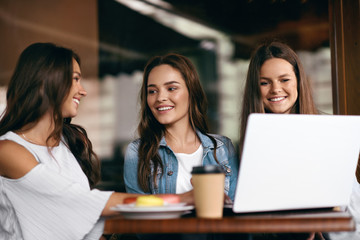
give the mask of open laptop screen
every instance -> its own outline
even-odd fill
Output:
[[[283,114],[250,114],[248,121],[237,186],[233,208],[233,212],[255,212],[285,210],[302,209],[323,208],[347,205],[350,197],[360,146],[360,116],[318,115]]]

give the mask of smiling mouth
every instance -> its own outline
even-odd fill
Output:
[[[159,111],[165,111],[173,109],[175,107],[160,107],[156,109]]]
[[[73,98],[73,101],[78,104],[80,103],[80,100]]]
[[[277,102],[285,99],[287,97],[275,97],[277,98],[273,98],[267,99],[271,102]]]

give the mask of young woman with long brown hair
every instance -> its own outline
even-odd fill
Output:
[[[241,117],[239,148],[240,146],[240,156],[241,156],[245,135],[248,117],[252,113],[300,114],[318,114],[312,95],[312,88],[310,80],[306,77],[306,73],[298,56],[288,45],[277,41],[271,41],[259,45],[255,50],[250,60],[243,97]],[[283,239],[324,239],[321,233],[304,234],[278,234],[271,236],[259,236],[260,239]]]
[[[140,121],[138,127],[138,131],[140,138],[129,144],[125,157],[124,173],[126,190],[132,193],[175,193],[183,195],[190,194],[192,189],[191,180],[191,171],[193,166],[213,164],[220,165],[226,174],[225,187],[224,191],[232,200],[234,195],[238,169],[236,155],[231,140],[224,136],[209,134],[206,119],[207,101],[195,68],[189,59],[179,54],[170,54],[163,56],[158,56],[151,58],[144,69],[143,81],[140,93],[141,103]]]
[[[252,55],[249,66],[244,92],[242,106],[240,132],[240,153],[243,145],[248,116],[252,113],[276,113],[311,114],[318,114],[312,95],[312,88],[310,80],[306,76],[304,69],[298,56],[287,44],[276,41],[270,42],[259,45]]]
[[[80,100],[88,94],[81,84],[80,58],[71,50],[49,43],[34,43],[25,49],[19,58],[17,66],[8,86],[7,95],[7,105],[0,121],[0,239],[98,239],[102,236],[104,220],[100,216],[118,214],[110,210],[111,206],[122,203],[124,198],[138,196],[131,194],[99,191],[93,188],[100,178],[99,161],[92,149],[92,145],[87,136],[85,129],[77,125],[71,124],[71,118],[76,116]]]

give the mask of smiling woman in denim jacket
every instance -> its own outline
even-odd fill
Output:
[[[225,187],[224,191],[233,201],[236,183],[238,167],[235,151],[230,139],[224,136],[209,134],[206,119],[207,101],[195,68],[188,58],[177,54],[169,54],[165,56],[158,56],[150,59],[145,68],[140,96],[141,100],[140,122],[138,126],[138,131],[140,138],[129,144],[125,157],[124,175],[126,191],[133,193],[173,193],[180,194],[183,199],[192,195],[191,172],[193,166],[216,164],[220,165],[226,173]]]

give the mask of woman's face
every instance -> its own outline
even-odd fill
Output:
[[[81,98],[86,96],[88,94],[87,93],[80,83],[81,79],[81,72],[80,67],[76,60],[74,59],[73,58],[73,63],[72,86],[70,89],[69,94],[68,94],[62,107],[62,114],[63,118],[71,118],[76,116],[77,114],[77,110],[80,103]]]
[[[165,64],[156,67],[152,69],[148,77],[147,94],[147,103],[157,121],[161,124],[166,125],[166,127],[181,123],[189,123],[189,93],[186,84],[179,71],[169,65]]]
[[[260,72],[260,89],[263,103],[266,110],[273,113],[290,113],[290,112],[296,101],[298,96],[297,83],[297,79],[291,64],[285,60],[280,58],[271,58],[273,59],[266,60],[261,67]]]

